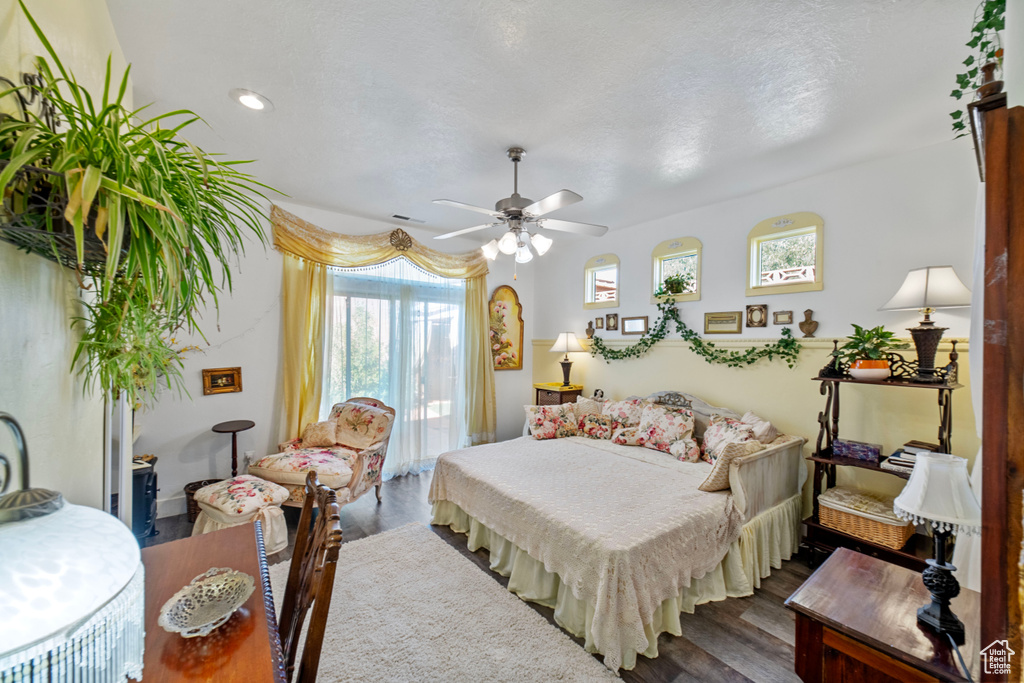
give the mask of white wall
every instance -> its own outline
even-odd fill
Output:
[[[226,420],[249,419],[257,426],[238,435],[240,467],[243,452],[253,450],[257,458],[276,451],[281,406],[280,385],[282,256],[271,248],[249,247],[234,276],[234,293],[221,296],[219,320],[211,310],[201,323],[208,344],[200,339],[178,339],[179,344],[196,343],[205,351],[187,355],[183,375],[190,398],[163,391],[154,407],[141,412],[135,417],[143,432],[135,445],[135,453],[151,453],[160,457],[157,468],[161,490],[158,499],[160,517],[184,513],[183,486],[191,481],[230,475],[230,436],[209,431],[213,425]],[[500,400],[520,405],[530,401],[533,310],[533,263],[520,267],[520,280],[513,282],[511,260],[506,257],[492,263],[488,282],[490,290],[504,283],[514,287],[524,303],[525,353],[524,370],[496,372],[496,392]],[[303,219],[328,230],[351,235],[385,232],[400,227],[428,246],[451,252],[465,252],[479,247],[483,239],[453,239],[442,242],[432,240],[436,233],[412,225],[377,221],[281,201],[277,204]],[[243,392],[203,396],[201,369],[234,366],[242,367]],[[519,435],[522,419],[501,409],[498,422],[499,439]]]
[[[69,372],[77,338],[70,328],[72,318],[83,313],[75,303],[79,295],[75,279],[69,272],[40,257],[27,255],[4,243],[0,246],[0,410],[13,414],[25,431],[31,459],[31,486],[59,490],[70,502],[102,508],[103,464],[103,402],[95,396],[83,396],[81,381]],[[81,0],[73,2],[31,2],[26,3],[65,65],[74,71],[80,83],[95,93],[101,93],[107,54],[113,54],[113,73],[123,72],[125,63],[103,0]],[[33,56],[45,53],[15,0],[0,0],[0,75],[18,81],[23,71],[34,71]],[[0,427],[0,451],[13,456],[13,442],[6,427]]]
[[[797,322],[808,307],[819,322],[817,337],[843,337],[853,330],[849,324],[872,325],[884,324],[901,335],[920,318],[916,312],[881,312],[877,310],[896,292],[909,269],[930,265],[952,265],[963,282],[971,283],[973,231],[977,176],[969,137],[838,170],[775,188],[634,226],[615,229],[602,238],[578,243],[578,249],[559,255],[558,266],[547,260],[538,273],[536,290],[559,293],[537,302],[535,337],[552,338],[567,328],[582,334],[588,320],[610,312],[625,316],[648,315],[653,324],[658,310],[650,303],[651,251],[662,240],[692,235],[702,241],[702,300],[678,304],[686,324],[702,332],[704,312],[742,310],[749,304],[768,304],[768,311],[792,310]],[[800,211],[813,211],[824,218],[824,287],[823,291],[750,297],[745,296],[747,234],[760,220]],[[617,309],[583,310],[583,268],[587,258],[608,251],[620,257],[621,304]],[[938,311],[934,319],[950,329],[945,336],[966,337],[969,327],[969,308]],[[767,328],[743,329],[743,338],[779,337],[779,328],[770,324]],[[619,333],[604,333],[607,338],[622,338]]]

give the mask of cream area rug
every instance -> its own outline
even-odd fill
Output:
[[[617,680],[616,676],[585,650],[422,524],[416,523],[342,545],[317,681],[473,682],[488,681],[590,681]],[[278,610],[285,590],[289,565],[282,562],[270,568],[270,578]]]

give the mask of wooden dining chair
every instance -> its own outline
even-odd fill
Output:
[[[310,471],[306,478],[306,494],[299,521],[295,544],[282,606],[279,629],[285,654],[287,680],[297,683],[313,683],[316,679],[322,645],[325,633],[339,552],[342,541],[339,510],[335,491],[319,483],[316,471]],[[296,657],[304,622],[311,605],[312,612],[301,660],[296,667]],[[315,523],[312,520],[314,504],[319,510]]]

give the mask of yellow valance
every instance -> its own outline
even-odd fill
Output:
[[[488,272],[487,260],[480,250],[459,254],[450,254],[426,247],[398,227],[393,232],[361,236],[349,236],[329,231],[309,223],[275,205],[271,209],[274,247],[279,250],[306,260],[326,265],[347,268],[375,265],[402,256],[426,271],[445,278],[466,279],[485,276]]]

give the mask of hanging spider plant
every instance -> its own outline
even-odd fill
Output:
[[[49,191],[67,202],[62,221],[47,214],[42,221],[51,232],[69,226],[74,235],[76,269],[82,286],[95,291],[95,300],[87,303],[82,336],[75,357],[89,387],[94,377],[106,392],[126,391],[133,402],[153,392],[160,374],[180,385],[180,359],[169,340],[176,329],[197,330],[195,314],[207,294],[216,307],[218,291],[231,288],[231,262],[243,253],[246,236],[266,245],[265,212],[259,201],[266,186],[238,168],[247,161],[224,161],[198,148],[180,135],[184,129],[201,119],[189,110],[178,110],[146,119],[142,114],[145,107],[130,111],[124,104],[130,68],[115,82],[108,57],[102,97],[95,98],[64,65],[22,1],[21,7],[49,57],[36,58],[40,77],[39,94],[51,103],[62,123],[55,131],[39,115],[27,110],[24,120],[0,115],[0,195],[8,205],[16,205],[26,167],[36,166],[56,173]],[[85,268],[86,240],[100,240],[106,260],[93,270]],[[162,332],[154,337],[149,327]]]

